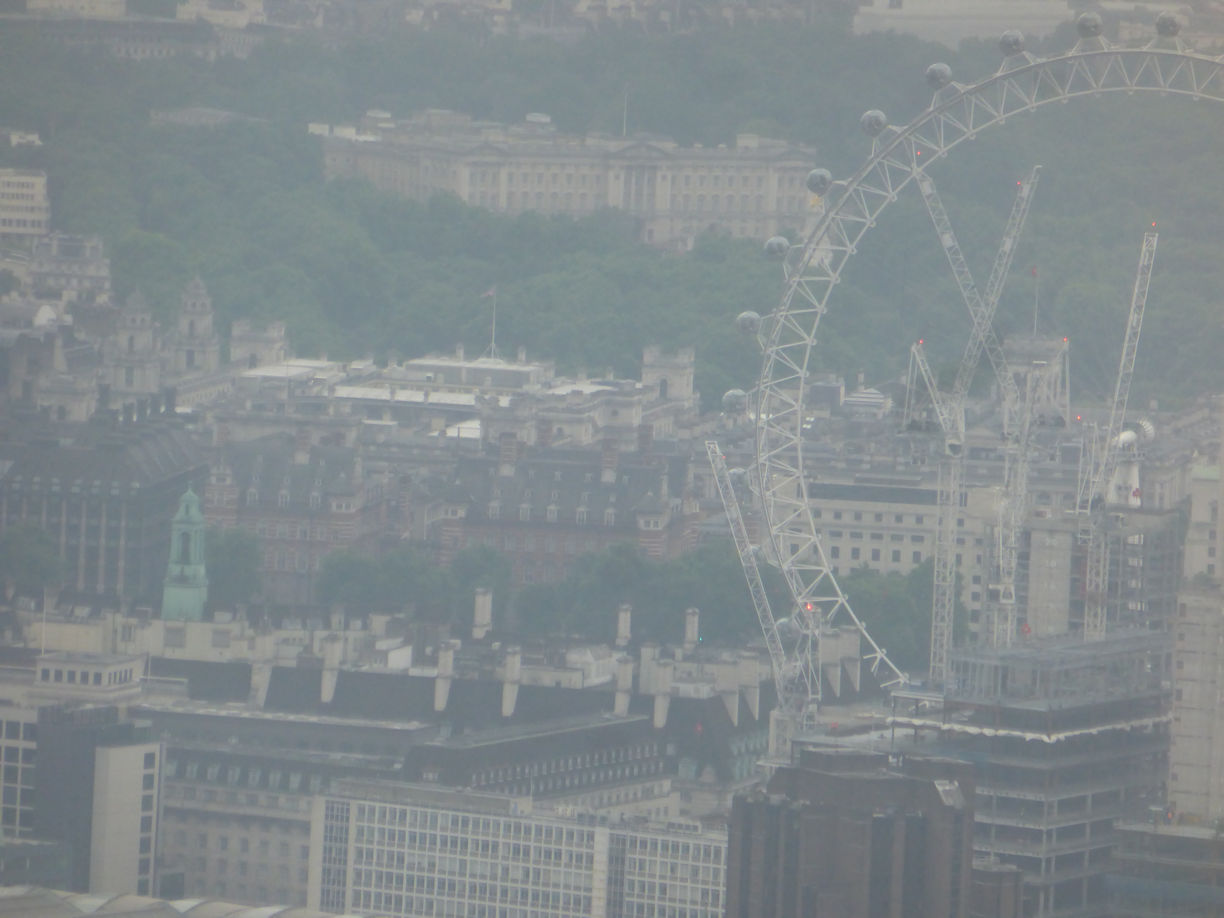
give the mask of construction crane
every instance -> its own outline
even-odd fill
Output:
[[[1123,426],[1158,239],[1157,232],[1145,233],[1141,249],[1128,320],[1107,425],[1103,432],[1096,427],[1082,454],[1077,489],[1078,540],[1086,549],[1084,609],[1084,636],[1087,641],[1104,638],[1107,628],[1109,548],[1106,527],[1108,507],[1125,502],[1128,495],[1112,494],[1110,486],[1116,475],[1124,432]]]
[[[1016,578],[1023,529],[1027,513],[1029,459],[1031,455],[1035,377],[1027,374],[1025,391],[1021,401],[1016,407],[1015,426],[1005,447],[1004,462],[1004,476],[995,529],[995,555],[987,585],[988,625],[991,630],[987,638],[992,647],[1009,646],[1017,632]]]
[[[962,504],[964,465],[965,403],[983,351],[987,353],[1003,398],[1005,419],[1014,412],[1021,397],[992,325],[997,306],[1031,202],[1041,169],[1036,165],[1025,180],[1021,180],[990,274],[984,296],[980,295],[932,178],[924,174],[917,179],[919,188],[971,318],[971,332],[950,394],[940,392],[925,356],[921,340],[912,346],[906,412],[908,419],[918,378],[924,382],[944,438],[945,456],[940,465],[937,492],[937,521],[934,556],[934,579],[929,680],[935,685],[946,682],[948,657],[952,645],[956,590],[955,534],[957,517]],[[1014,564],[1011,593],[1014,597]]]
[[[882,669],[887,671],[881,685],[885,688],[910,681],[888,658],[885,650],[876,643],[853,611],[830,573],[822,590],[828,599],[820,603],[808,601],[800,604],[791,617],[780,622],[775,618],[760,574],[757,549],[751,542],[731,476],[718,442],[706,441],[707,453],[727,516],[769,655],[777,696],[777,706],[771,716],[769,746],[770,758],[776,761],[788,760],[791,740],[796,736],[815,727],[822,699],[823,643],[842,618],[858,631],[860,641],[866,641],[870,649],[862,658],[869,662],[871,672],[878,676]],[[817,541],[816,548],[828,570],[821,545]],[[797,575],[784,569],[783,574],[789,578]]]
[[[1040,166],[1034,166],[1027,179],[1018,182],[1018,192],[988,279],[985,296],[979,293],[933,180],[923,172],[917,179],[917,184],[971,318],[971,332],[957,374],[949,402],[962,412],[982,351],[986,352],[1000,390],[1004,407],[1004,427],[1008,430],[1020,398],[1018,387],[1010,372],[1000,343],[993,327],[993,320],[1002,286],[1010,269],[1018,239],[1028,212],[1040,172]],[[958,433],[963,438],[963,416]]]

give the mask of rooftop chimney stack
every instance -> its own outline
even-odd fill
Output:
[[[310,435],[309,428],[304,424],[297,427],[294,434],[294,444],[293,463],[296,465],[308,465],[310,460]]]
[[[625,654],[616,659],[615,682],[614,713],[618,716],[628,716],[633,682],[633,659]]]
[[[700,614],[698,609],[694,607],[689,607],[685,613],[685,621],[683,647],[686,652],[693,651],[700,639],[699,634],[699,618]]]
[[[449,694],[454,672],[454,655],[459,642],[451,640],[446,640],[440,646],[438,652],[437,675],[435,681],[435,691],[434,708],[435,712],[441,712],[446,710],[449,699]]]
[[[492,591],[485,587],[478,587],[475,591],[472,637],[475,641],[483,640],[492,629]]]
[[[616,442],[611,439],[605,439],[602,444],[600,475],[600,480],[602,484],[610,485],[616,482],[618,463],[618,450]]]
[[[632,607],[629,603],[623,603],[619,605],[617,612],[617,622],[615,646],[619,648],[624,648],[628,646],[631,636],[631,629]]]
[[[514,432],[507,431],[500,434],[499,439],[499,455],[498,476],[503,477],[512,477],[515,473],[519,452],[519,442]]]
[[[516,646],[507,647],[503,669],[504,675],[502,697],[502,717],[507,718],[512,717],[515,711],[519,686],[521,682],[521,672],[522,652],[520,647]]]
[[[552,425],[550,419],[539,417],[536,421],[536,429],[535,442],[537,447],[546,448],[552,445]]]
[[[649,453],[653,445],[653,425],[646,423],[638,425],[637,432],[637,444],[639,453],[644,454]]]

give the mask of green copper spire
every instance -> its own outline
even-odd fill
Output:
[[[190,486],[181,498],[179,508],[172,522],[170,559],[164,584],[162,618],[168,620],[203,621],[208,585],[205,563],[205,521],[197,496]]]

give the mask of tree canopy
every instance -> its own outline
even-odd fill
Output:
[[[698,347],[698,386],[710,408],[728,387],[749,387],[759,371],[759,354],[733,331],[731,318],[746,307],[767,313],[781,292],[781,273],[753,241],[706,238],[688,255],[667,255],[637,244],[634,221],[612,212],[581,220],[494,215],[443,197],[422,204],[397,200],[357,182],[322,182],[319,141],[305,132],[306,121],[350,122],[374,105],[401,115],[435,105],[512,123],[541,110],[563,131],[650,132],[688,143],[732,142],[737,131],[760,130],[815,145],[821,164],[845,176],[868,151],[857,115],[876,107],[903,121],[930,102],[921,72],[933,59],[948,59],[960,80],[987,74],[998,58],[988,42],[967,43],[959,53],[897,35],[853,36],[840,21],[823,21],[806,28],[768,24],[660,35],[606,27],[570,45],[448,27],[324,45],[307,36],[269,40],[247,59],[124,61],[16,29],[0,36],[0,123],[41,131],[40,150],[0,150],[0,161],[49,171],[55,228],[104,236],[119,298],[138,288],[166,315],[191,275],[203,276],[222,318],[285,319],[297,350],[341,356],[402,356],[487,343],[489,318],[479,292],[499,286],[499,339],[573,368],[635,372],[643,344]],[[1046,169],[997,319],[1004,333],[1032,331],[1070,336],[1076,390],[1091,397],[1109,393],[1141,234],[1156,219],[1162,235],[1135,384],[1137,397],[1179,398],[1219,386],[1214,355],[1224,343],[1217,307],[1224,269],[1210,250],[1224,185],[1213,180],[1222,111],[1139,95],[1052,107],[989,132],[932,167],[971,264],[984,278],[1018,178],[1039,161]],[[933,362],[956,360],[968,332],[966,315],[916,194],[892,206],[847,269],[825,322],[815,367],[883,379],[903,370],[909,341],[924,336]],[[208,129],[154,124],[149,112],[189,105],[224,108],[252,118]]]
[[[261,588],[260,564],[261,552],[258,537],[246,529],[211,527],[206,531],[205,560],[208,583],[207,605],[210,611],[235,609],[238,605],[248,603],[258,595]]]
[[[40,595],[45,587],[60,584],[63,573],[56,542],[52,535],[32,522],[20,522],[6,528],[0,536],[0,584],[26,595]]]

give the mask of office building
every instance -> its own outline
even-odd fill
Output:
[[[389,517],[382,477],[366,474],[359,451],[347,446],[312,444],[304,425],[293,434],[274,433],[243,442],[227,443],[215,451],[205,509],[212,524],[225,528],[243,528],[258,537],[261,549],[260,572],[263,594],[269,601],[297,606],[314,604],[314,584],[324,556],[336,550],[371,550],[382,535],[398,536]]]
[[[0,168],[0,237],[11,241],[23,239],[31,240],[49,232],[50,208],[47,190],[47,176],[45,172],[32,170],[9,168]]]
[[[335,910],[372,911],[397,918],[423,914],[466,916],[537,916],[613,918],[683,914],[692,918],[722,918],[726,845],[726,830],[705,830],[694,824],[656,826],[536,813],[530,798],[444,790],[424,785],[342,782],[336,791],[316,799],[312,816],[310,907]]]
[[[97,236],[84,236],[59,233],[51,233],[34,241],[29,264],[29,285],[36,298],[58,300],[72,305],[74,318],[81,320],[81,309],[85,312],[109,307],[111,292],[110,262],[104,253],[102,240]]]
[[[733,805],[728,858],[727,918],[790,918],[805,915],[893,918],[964,918],[967,914],[971,878],[974,781],[972,764],[911,756],[902,758],[855,750],[815,746],[801,749],[797,763],[778,768],[764,789],[737,796]]]
[[[113,425],[98,421],[58,426],[35,421],[12,424],[0,440],[0,529],[25,522],[35,524],[54,538],[62,565],[65,593],[88,603],[96,600],[155,607],[160,604],[169,557],[171,521],[189,484],[201,490],[207,476],[198,448],[185,429],[169,419],[159,418],[145,422]]]
[[[69,889],[95,892],[131,892],[145,896],[154,892],[161,744],[150,736],[147,726],[121,719],[119,710],[112,706],[44,707],[39,710],[35,779],[34,835],[64,842],[69,848]]]
[[[1115,851],[1113,868],[1107,879],[1112,918],[1214,918],[1224,913],[1224,837],[1216,826],[1176,823],[1170,817],[1175,815],[1155,805],[1146,820],[1120,823],[1116,828],[1118,845]]]
[[[1023,870],[1024,914],[1036,918],[1082,918],[1107,914],[1106,878],[1117,842],[1116,821],[1143,819],[1151,805],[1162,805],[1168,758],[1171,641],[1166,633],[1130,629],[1090,643],[1077,636],[1028,642],[1001,649],[962,649],[951,654],[949,683],[942,700],[919,691],[894,693],[892,723],[899,737],[923,735],[922,749],[976,763],[974,848],[977,854]]]

